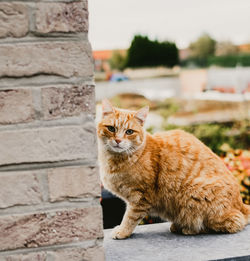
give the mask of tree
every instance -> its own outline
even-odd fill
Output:
[[[123,70],[125,66],[126,62],[126,55],[124,54],[122,54],[122,52],[118,50],[114,50],[112,53],[112,56],[110,60],[110,65],[112,69],[114,69]]]
[[[147,36],[135,35],[128,50],[127,56],[127,60],[126,67],[136,67],[153,66],[157,66],[161,65],[171,67],[178,64],[178,50],[175,43],[169,42],[165,42],[151,41]]]
[[[207,34],[204,34],[200,36],[195,42],[191,43],[189,47],[191,51],[191,56],[195,58],[202,59],[206,60],[209,56],[213,56],[215,52],[216,42],[216,41]]]
[[[235,45],[230,41],[224,41],[222,42],[218,42],[216,45],[216,50],[215,52],[216,56],[220,56],[229,55],[237,54],[239,51],[237,46]]]

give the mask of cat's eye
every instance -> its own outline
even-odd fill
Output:
[[[130,129],[128,129],[128,131],[127,129],[125,133],[128,135],[130,135],[134,133],[134,130]]]
[[[115,132],[115,127],[111,126],[107,126],[108,130],[111,132]]]

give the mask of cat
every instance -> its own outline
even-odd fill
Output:
[[[127,206],[121,225],[114,228],[111,235],[115,239],[124,239],[130,237],[137,224],[147,215],[158,216],[164,220],[172,221],[170,232],[190,235],[213,232],[234,233],[242,230],[250,221],[250,207],[242,202],[237,181],[225,166],[221,159],[199,140],[192,135],[181,130],[172,130],[151,135],[143,129],[149,108],[145,107],[136,112],[113,107],[107,99],[102,102],[102,118],[97,127],[99,157],[101,178],[104,187],[125,201]]]

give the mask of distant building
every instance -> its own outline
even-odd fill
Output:
[[[190,57],[191,53],[191,50],[188,48],[184,48],[186,49],[179,49],[179,60],[182,61]]]
[[[98,51],[93,51],[93,55],[94,61],[95,71],[99,71],[97,72],[104,71],[108,71],[110,70],[109,61],[111,59],[113,50],[100,50]]]
[[[188,48],[184,48],[186,49],[179,49],[179,57],[180,61],[182,61],[190,57],[191,55],[191,50]],[[235,46],[238,50],[239,53],[246,53],[250,54],[250,43],[245,43],[247,44],[243,44],[236,46]],[[223,55],[223,53],[218,53],[217,51],[216,55]]]
[[[250,53],[250,43],[246,44],[243,44],[238,46],[240,52],[243,53]]]
[[[128,50],[120,49],[118,50],[101,50],[93,51],[93,56],[94,60],[95,70],[97,72],[102,72],[100,71],[109,72],[110,70],[110,66],[109,62],[111,58],[114,51],[119,51],[124,56],[127,51]]]

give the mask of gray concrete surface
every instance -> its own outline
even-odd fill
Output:
[[[214,234],[190,236],[186,236],[173,234],[169,232],[170,223],[165,223],[149,225],[138,226],[131,238],[124,240],[113,240],[111,237],[111,230],[105,230],[104,244],[106,256],[106,261],[170,261],[196,261],[221,259],[233,257],[248,256],[240,260],[250,260],[250,225],[245,228],[242,232],[235,234]]]

